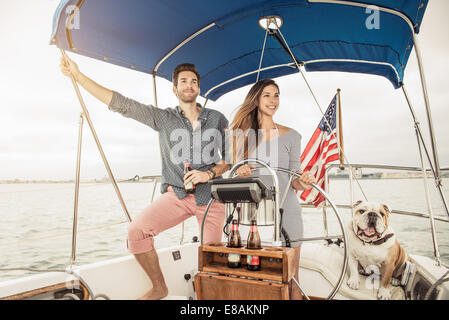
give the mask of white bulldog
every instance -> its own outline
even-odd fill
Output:
[[[406,261],[409,259],[405,251],[399,244],[394,234],[393,228],[389,224],[389,218],[391,211],[387,205],[374,202],[370,202],[358,201],[353,205],[354,211],[353,217],[347,227],[348,233],[349,265],[349,278],[347,283],[350,288],[357,290],[360,284],[359,276],[359,272],[365,275],[369,275],[371,280],[379,289],[377,295],[378,299],[387,300],[391,299],[390,286],[392,278],[400,278],[404,269]]]

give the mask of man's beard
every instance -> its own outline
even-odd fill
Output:
[[[198,94],[190,96],[185,95],[182,93],[178,93],[178,99],[182,102],[186,103],[190,103],[195,102],[198,95]]]

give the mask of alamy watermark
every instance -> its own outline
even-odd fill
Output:
[[[365,13],[369,15],[365,21],[365,25],[368,30],[374,30],[372,29],[379,30],[380,28],[380,11],[379,7],[372,5],[371,5],[366,8]]]
[[[80,28],[80,11],[78,6],[74,5],[70,5],[66,7],[65,12],[67,14],[67,18],[66,25],[67,26],[69,30],[79,30]]]
[[[270,137],[275,137],[268,141],[265,139],[266,131],[249,129],[245,131],[239,129],[233,130],[225,130],[224,134],[220,130],[212,128],[202,131],[200,129],[193,134],[187,129],[180,128],[172,131],[169,138],[171,143],[170,154],[170,161],[175,165],[183,164],[188,159],[191,164],[205,164],[216,163],[222,159],[223,152],[227,163],[235,163],[247,157],[252,158],[263,159],[269,163],[271,167],[278,167],[279,153],[277,134],[276,130],[269,130]]]
[[[365,270],[366,273],[370,275],[366,277],[365,283],[365,287],[368,289],[379,289],[380,287],[381,276],[381,272],[378,266],[374,265],[369,265]]]
[[[368,30],[380,30],[380,10],[378,6],[370,5],[366,7],[365,13],[369,15],[365,21],[365,25]],[[66,7],[65,12],[67,15],[67,21],[66,26],[71,30],[76,29],[76,30],[80,29],[80,12],[79,8],[75,5],[70,5]]]

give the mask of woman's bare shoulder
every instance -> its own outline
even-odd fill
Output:
[[[276,124],[277,127],[279,131],[280,135],[284,134],[290,131],[291,130],[293,129],[291,128],[280,124]]]
[[[284,134],[289,133],[294,134],[300,137],[301,137],[301,134],[296,130],[292,128],[279,124],[277,124],[278,129],[279,131],[279,135],[282,136]]]

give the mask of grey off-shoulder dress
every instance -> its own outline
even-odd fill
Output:
[[[287,132],[269,141],[260,142],[256,150],[250,156],[250,158],[256,158],[267,163],[272,167],[277,167],[286,168],[296,172],[300,169],[301,140],[301,136],[296,130],[292,129]],[[303,221],[301,207],[300,203],[295,191],[291,186],[288,186],[288,192],[283,207],[284,210],[282,222],[282,227],[286,230],[292,246],[299,246],[300,242],[294,242],[295,239],[303,238]],[[256,170],[253,172],[253,176],[258,176],[269,186],[273,185],[272,177],[265,168],[262,168],[258,165]],[[280,190],[280,202],[286,189],[289,178],[287,173],[277,172]]]

